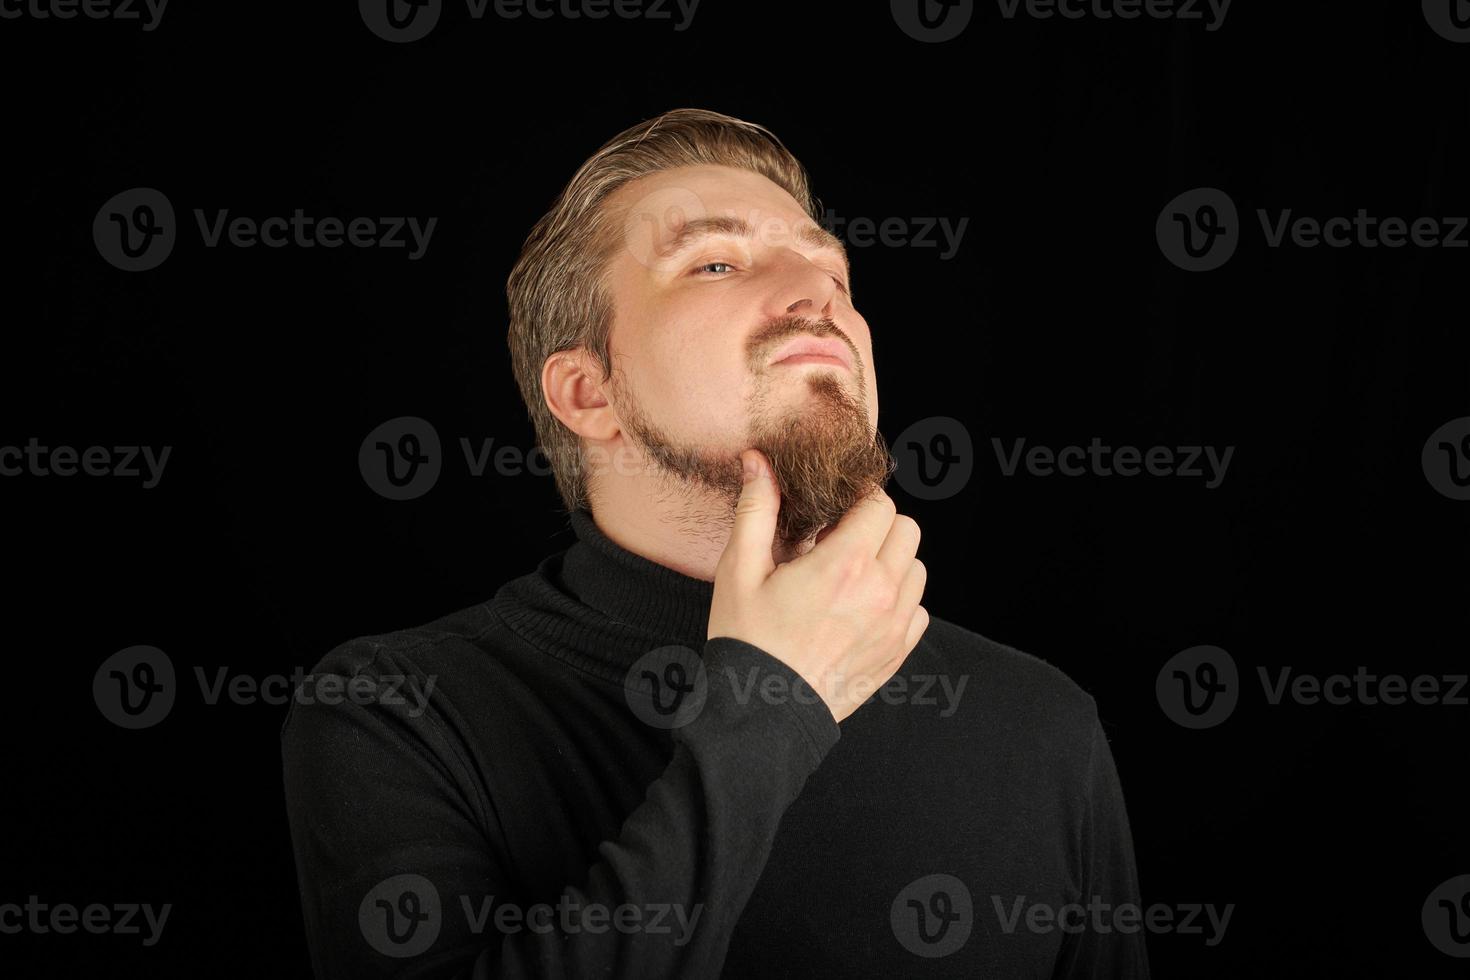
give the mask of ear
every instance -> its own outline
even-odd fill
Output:
[[[592,440],[606,440],[615,437],[620,431],[619,423],[604,390],[605,386],[596,360],[583,346],[550,354],[543,365],[541,382],[546,402],[553,415],[577,435]]]

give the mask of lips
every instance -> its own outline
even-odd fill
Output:
[[[852,371],[851,354],[847,346],[837,339],[828,337],[824,338],[807,336],[795,338],[778,349],[771,361],[772,365],[791,358],[809,356],[832,358],[848,370]]]

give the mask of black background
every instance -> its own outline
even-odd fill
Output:
[[[850,247],[857,305],[872,327],[885,435],[932,415],[961,419],[976,447],[975,476],[959,495],[928,503],[889,489],[923,528],[930,611],[1055,663],[1098,699],[1128,797],[1145,902],[1236,904],[1223,943],[1169,934],[1149,939],[1156,977],[1465,977],[1467,965],[1432,948],[1419,921],[1429,891],[1470,868],[1463,802],[1468,707],[1266,704],[1255,671],[1464,673],[1470,503],[1447,499],[1426,481],[1419,454],[1431,431],[1470,411],[1470,349],[1462,301],[1470,252],[1447,249],[1267,248],[1254,209],[1305,215],[1465,216],[1470,48],[1432,32],[1417,4],[1235,3],[1218,31],[1199,21],[1006,18],[985,2],[959,39],[926,45],[900,31],[886,4],[702,2],[688,31],[667,20],[473,20],[454,2],[427,39],[394,45],[369,33],[354,5],[172,4],[154,32],[130,21],[0,20],[10,214],[0,444],[173,446],[162,481],[26,475],[0,478],[8,614],[5,834],[0,853],[0,902],[173,904],[159,944],[119,935],[0,935],[0,975],[309,975],[279,778],[280,705],[205,704],[193,669],[259,677],[306,668],[347,637],[408,627],[475,603],[571,540],[549,476],[469,476],[457,442],[534,445],[506,355],[504,282],[526,233],[582,159],[623,127],[678,105],[716,109],[770,126],[805,163],[821,201],[843,216],[970,219],[958,255],[944,262],[937,247]],[[438,216],[426,257],[408,262],[404,250],[203,247],[192,209],[248,216]],[[1218,490],[1197,479],[1002,475],[990,442],[1083,446],[1095,435],[1111,445],[1237,447]],[[447,449],[443,476],[423,498],[395,503],[370,491],[357,467],[358,445],[377,424],[406,414],[432,421]],[[102,717],[89,691],[104,658],[138,643],[166,650],[182,677],[178,704],[159,726],[126,732]],[[1223,725],[1189,732],[1160,711],[1153,683],[1167,658],[1198,643],[1223,646],[1241,667],[1242,704]],[[130,274],[105,263],[92,242],[92,219],[113,194],[138,186],[161,189],[179,214],[179,243],[158,269]],[[1176,194],[1205,185],[1226,190],[1240,210],[1244,240],[1222,269],[1190,274],[1161,255],[1154,220]]]

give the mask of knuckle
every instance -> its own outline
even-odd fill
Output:
[[[861,554],[855,554],[841,560],[838,565],[838,579],[840,591],[845,592],[860,591],[868,576],[869,564]]]
[[[885,576],[874,587],[872,595],[875,608],[885,612],[892,610],[897,606],[900,595],[900,587],[898,583]]]
[[[854,549],[844,549],[831,553],[828,567],[841,588],[847,588],[862,581],[868,571],[868,559],[861,551]]]
[[[895,576],[886,568],[875,563],[874,573],[865,585],[864,594],[871,608],[885,613],[895,609],[902,594],[902,580],[900,576]]]
[[[916,520],[906,515],[900,515],[899,519],[904,522],[906,532],[911,538],[916,548],[922,537],[922,531]]]

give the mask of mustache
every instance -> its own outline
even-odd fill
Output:
[[[853,359],[853,364],[860,366],[862,361],[859,351],[849,337],[828,316],[817,319],[789,314],[772,320],[750,337],[747,347],[747,355],[752,371],[758,371],[763,368],[770,353],[780,344],[789,338],[798,336],[833,337],[848,347]]]

